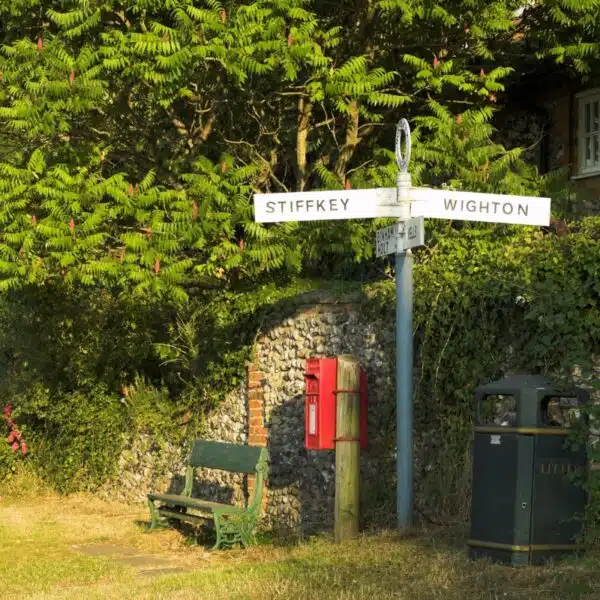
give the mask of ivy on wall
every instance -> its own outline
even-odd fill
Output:
[[[429,515],[440,515],[447,519],[468,519],[471,463],[469,449],[472,435],[473,393],[477,386],[500,377],[508,371],[542,373],[571,382],[595,386],[593,357],[598,353],[600,337],[600,313],[598,309],[600,286],[600,218],[587,218],[570,225],[564,235],[535,228],[471,225],[456,228],[449,224],[436,226],[436,243],[417,252],[414,293],[415,377],[415,426],[422,439],[424,455],[422,471],[416,475],[420,482],[422,508]],[[389,281],[367,287],[373,315],[386,315],[389,322],[394,322],[394,283]],[[591,458],[600,458],[598,448],[591,448]],[[598,407],[592,406],[589,411],[597,418]]]

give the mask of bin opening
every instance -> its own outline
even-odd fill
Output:
[[[568,428],[573,426],[578,423],[582,422],[583,418],[580,399],[576,397],[547,396],[543,398],[540,404],[540,415],[539,413],[540,424],[550,427]]]
[[[488,395],[481,399],[478,409],[478,425],[499,426],[513,427],[517,425],[517,404],[516,399],[513,395],[499,394]]]

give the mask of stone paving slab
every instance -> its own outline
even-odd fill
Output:
[[[92,544],[76,545],[72,547],[77,551],[90,556],[111,556],[115,555],[120,556],[131,556],[140,554],[139,550],[134,548],[115,544],[97,544]]]
[[[135,568],[140,576],[151,576],[183,573],[190,572],[190,569],[175,564],[171,561],[156,555],[148,554],[144,554],[135,548],[114,544],[87,544],[73,546],[74,550],[89,556],[98,557],[104,556],[112,558],[121,564]]]

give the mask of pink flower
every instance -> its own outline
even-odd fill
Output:
[[[19,450],[19,444],[16,442],[15,442],[11,445],[11,449],[15,452],[18,450]]]
[[[21,451],[23,455],[26,455],[28,451],[28,447],[25,442],[22,442],[21,445]]]
[[[9,418],[8,417],[7,422],[8,427],[12,429],[13,428],[15,424],[13,420]]]
[[[9,443],[21,439],[21,433],[16,429],[14,429],[9,433],[8,437],[8,441]]]
[[[12,407],[10,404],[6,404],[4,407],[3,414],[4,417],[10,417],[12,411]]]

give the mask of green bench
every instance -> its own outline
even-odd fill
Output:
[[[231,545],[240,542],[247,548],[253,537],[253,533],[261,511],[263,480],[267,471],[268,452],[265,448],[202,440],[196,440],[193,445],[186,471],[184,488],[180,495],[151,493],[147,496],[151,519],[150,529],[158,528],[166,519],[174,519],[203,524],[209,519],[215,520],[216,542],[213,549],[217,549],[223,545]],[[227,504],[207,501],[192,497],[194,469],[200,467],[225,470],[227,471],[255,475],[254,491],[245,508]]]

